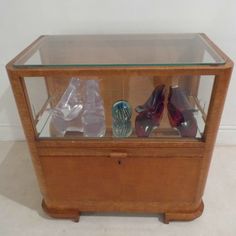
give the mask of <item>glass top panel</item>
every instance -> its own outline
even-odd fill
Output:
[[[20,67],[31,66],[39,67],[64,66],[150,66],[159,66],[166,65],[170,66],[193,65],[215,65],[224,64],[225,60],[220,56],[201,34],[155,34],[153,35],[65,35],[45,36],[37,43],[17,60],[15,61],[14,66]]]

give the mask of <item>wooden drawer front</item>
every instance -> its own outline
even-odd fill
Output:
[[[122,156],[104,157],[61,156],[57,157],[43,156],[41,158],[43,170],[45,174],[46,187],[48,190],[48,197],[58,202],[70,203],[75,205],[79,201],[136,201],[140,202],[144,201],[157,202],[176,202],[180,201],[189,202],[193,201],[198,185],[198,179],[202,158],[156,158],[142,157],[138,158],[134,157],[126,157]]]

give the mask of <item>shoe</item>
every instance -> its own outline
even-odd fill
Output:
[[[80,92],[83,85],[84,81],[81,80],[77,78],[72,78],[69,84],[64,93],[57,104],[52,110],[52,117],[50,123],[50,134],[53,138],[54,136],[59,137],[64,137],[67,131],[77,132],[82,133],[83,131],[83,125],[81,119],[83,111],[83,99]]]
[[[106,131],[105,120],[105,114],[104,109],[103,100],[100,94],[99,82],[96,80],[81,80],[78,78],[72,78],[69,84],[64,93],[60,99],[57,105],[52,110],[52,118],[50,122],[50,132],[51,136],[61,137],[65,136],[67,131],[76,132],[86,137],[103,137]]]
[[[193,108],[188,99],[182,88],[176,86],[174,87],[170,87],[169,92],[167,108],[168,108],[168,115],[169,121],[172,127],[177,128],[180,133],[182,137],[194,137],[196,136],[198,127],[197,126],[197,122],[194,116],[194,112],[198,110]]]
[[[139,113],[146,111],[156,110],[155,109],[157,108],[158,104],[163,102],[164,100],[164,89],[165,85],[160,85],[156,87],[152,93],[152,94],[145,103],[145,104],[137,106],[135,109],[136,112]]]
[[[84,108],[82,116],[82,121],[84,130],[83,133],[84,137],[101,137],[105,136],[106,130],[104,105],[102,97],[100,93],[100,89],[99,82],[98,80],[85,80],[84,93]]]
[[[158,127],[162,118],[163,111],[164,109],[164,98],[165,100],[164,93],[164,85],[161,85],[156,87],[152,93],[152,94],[148,99],[144,105],[137,106],[135,110],[139,113],[136,117],[135,122],[135,127],[136,135],[139,137],[148,137],[154,128]]]

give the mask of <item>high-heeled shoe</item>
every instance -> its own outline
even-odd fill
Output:
[[[136,112],[139,113],[149,110],[150,111],[155,109],[159,103],[163,102],[164,100],[164,89],[165,85],[158,85],[153,91],[151,95],[146,102],[142,105],[137,106],[135,109]]]
[[[194,137],[196,136],[198,127],[197,126],[197,122],[194,116],[194,112],[198,110],[193,108],[188,99],[182,88],[176,86],[174,87],[170,87],[169,92],[167,108],[168,108],[168,116],[171,126],[178,129],[182,137]]]
[[[148,137],[153,129],[156,127],[158,127],[162,118],[162,116],[164,108],[164,85],[161,85],[156,87],[152,93],[152,94],[148,99],[144,105],[137,106],[135,110],[139,113],[136,117],[135,122],[135,130],[138,137]]]

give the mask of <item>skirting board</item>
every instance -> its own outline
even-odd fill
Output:
[[[236,145],[236,126],[220,126],[217,137],[216,144],[217,145]]]
[[[0,127],[0,141],[12,141],[25,140],[25,138],[23,130],[21,126],[17,125],[13,125],[1,124]]]
[[[16,126],[4,125],[0,125],[0,141],[25,140],[24,132],[23,131],[21,127],[22,126],[14,125]],[[218,132],[218,134],[216,142],[217,145],[236,145],[236,126],[221,126]]]

